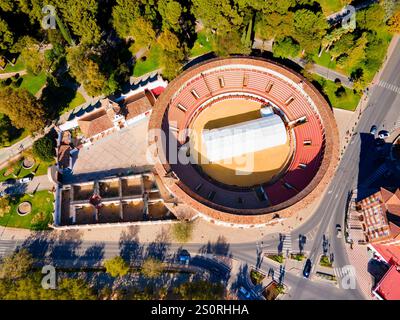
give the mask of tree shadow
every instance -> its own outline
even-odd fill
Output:
[[[299,250],[300,254],[302,254],[307,241],[307,237],[305,235],[299,234],[298,245],[299,243]]]
[[[230,246],[227,242],[225,237],[223,236],[219,236],[216,242],[212,243],[210,241],[199,249],[199,253],[204,254],[212,254],[221,256],[230,257],[232,256],[230,252]]]
[[[236,279],[233,281],[230,289],[232,294],[233,293],[238,294],[239,289],[243,286],[247,288],[249,287],[248,279],[249,267],[247,264],[244,264],[240,266]]]
[[[279,233],[279,240],[277,249],[278,251],[278,255],[284,254],[283,253],[283,247],[286,236],[285,234]]]
[[[161,232],[156,236],[156,239],[147,246],[146,252],[145,256],[157,259],[161,261],[165,260],[167,256],[167,252],[170,245],[169,236],[168,230],[166,228],[162,228]]]
[[[143,251],[143,246],[139,244],[138,236],[139,226],[132,226],[127,228],[127,231],[122,231],[119,242],[120,255],[123,259],[129,263],[133,263],[141,259]]]

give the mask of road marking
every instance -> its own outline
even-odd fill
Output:
[[[288,234],[283,235],[284,237],[282,249],[282,251],[284,254],[293,252],[292,251],[292,244],[291,235],[290,233]]]

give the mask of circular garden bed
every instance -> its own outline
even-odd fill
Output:
[[[26,157],[26,159],[25,157],[22,163],[23,168],[26,169],[30,169],[35,165],[35,161],[34,158],[30,157]]]
[[[17,211],[19,215],[24,216],[28,214],[32,211],[32,206],[30,202],[26,201],[25,201],[21,203],[20,203],[17,208]]]

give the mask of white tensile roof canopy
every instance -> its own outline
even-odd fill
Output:
[[[214,162],[225,159],[274,147],[281,145],[286,144],[287,140],[287,133],[284,123],[280,117],[273,113],[260,113],[265,116],[258,119],[248,121],[241,123],[210,130],[203,132],[203,140],[206,150],[206,157],[210,162]]]

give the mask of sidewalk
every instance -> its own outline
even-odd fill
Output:
[[[36,176],[29,182],[27,186],[26,193],[31,193],[35,191],[52,190],[54,186],[52,182],[49,179],[47,175],[43,175],[39,176]]]
[[[11,77],[17,74],[19,74],[21,76],[25,75],[27,72],[27,70],[20,70],[22,71],[18,71],[6,73],[1,73],[0,75],[0,79],[6,79]]]
[[[7,162],[18,158],[18,157],[24,150],[28,149],[32,146],[34,142],[42,137],[50,131],[54,126],[53,124],[44,129],[44,134],[38,134],[35,136],[30,135],[19,141],[13,145],[9,147],[0,149],[0,169],[7,165]]]

